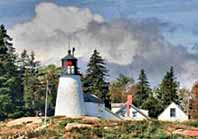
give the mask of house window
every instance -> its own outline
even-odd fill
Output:
[[[175,108],[171,108],[170,111],[170,117],[176,117],[176,109]]]
[[[136,117],[137,116],[137,112],[135,111],[132,112],[133,117]]]

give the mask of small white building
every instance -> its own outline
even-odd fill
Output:
[[[188,119],[187,113],[186,115],[182,110],[179,105],[178,105],[173,102],[158,116],[158,120],[165,121],[180,121],[178,122],[187,121]]]
[[[136,107],[132,104],[129,105],[129,112],[127,112],[127,103],[113,103],[112,106],[112,112],[118,115],[123,119],[128,118],[130,118],[134,120],[144,120],[149,119],[148,112],[148,110],[140,109]]]
[[[121,118],[117,115],[113,113],[108,109],[105,107],[104,102],[97,97],[93,95],[86,93],[84,93],[83,96],[84,96],[84,100],[86,112],[86,115],[89,116],[98,117],[104,119],[119,119]]]

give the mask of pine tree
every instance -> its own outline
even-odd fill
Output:
[[[156,98],[152,95],[150,95],[143,103],[141,107],[149,111],[149,117],[156,118],[157,118],[158,115],[162,112],[163,108],[161,102]]]
[[[108,89],[108,82],[106,82],[106,78],[108,73],[108,71],[106,67],[106,64],[102,58],[97,50],[94,50],[94,51],[87,66],[88,66],[85,77],[81,80],[83,80],[83,91],[86,93],[90,93],[95,95],[104,101],[106,101],[107,97]]]
[[[11,44],[12,39],[7,33],[7,32],[4,26],[2,24],[0,27],[0,104],[1,104],[3,109],[0,109],[0,120],[3,119],[7,117],[11,117],[11,113],[14,113],[14,111],[17,107],[18,105],[18,101],[17,101],[20,96],[19,93],[19,89],[18,85],[17,74],[16,57],[15,50],[12,46],[12,42]],[[8,105],[9,107],[9,108],[7,107]]]
[[[38,70],[39,62],[37,61],[35,61],[35,57],[34,52],[31,52],[31,53],[29,56],[26,51],[23,51],[23,53],[21,55],[22,60],[23,64],[23,68],[22,68],[24,71],[23,79],[24,77],[23,81],[24,97],[23,95],[24,103],[25,107],[28,113],[26,114],[29,115],[34,115],[36,110],[40,111],[37,109],[40,96],[38,89],[39,89],[40,83],[38,79]]]
[[[46,67],[40,67],[39,61],[36,61],[35,58],[34,52],[33,52],[29,55],[26,50],[24,50],[21,55],[20,63],[21,67],[20,67],[23,72],[23,81],[24,95],[24,103],[26,111],[26,115],[29,116],[34,115],[39,113],[44,114],[45,103],[45,99],[47,82],[48,80],[48,86],[51,92],[48,97],[48,115],[53,115],[54,113],[57,86],[58,82],[58,77],[60,70],[60,69],[55,67],[54,65],[50,65]]]
[[[142,69],[140,70],[139,79],[138,77],[139,82],[137,83],[138,87],[138,90],[135,95],[134,100],[134,104],[139,107],[142,107],[143,102],[146,101],[147,97],[148,98],[152,91],[151,90],[149,83],[147,79],[146,73],[145,73],[144,69]]]
[[[179,104],[178,92],[177,92],[179,87],[179,83],[177,82],[175,77],[174,74],[174,70],[172,66],[170,69],[171,70],[167,72],[164,77],[160,85],[160,90],[158,96],[159,99],[161,100],[164,107],[168,106],[171,102],[175,102],[175,103]]]
[[[50,92],[48,96],[48,115],[54,115],[55,106],[56,102],[56,97],[58,85],[58,81],[59,75],[61,71],[61,68],[58,68],[54,65],[49,65],[46,67],[39,68],[39,82],[42,83],[42,86],[39,86],[40,94],[44,94],[45,95],[46,87],[48,81],[48,86],[50,91],[48,92]],[[44,104],[40,104],[40,107],[43,108],[44,108]],[[46,101],[44,100],[39,100],[44,102]],[[45,100],[45,96],[44,97],[40,97],[40,98],[44,98]],[[44,109],[42,111],[44,114]]]

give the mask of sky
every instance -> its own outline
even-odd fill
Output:
[[[198,10],[198,1],[196,0],[136,0],[48,0],[0,0],[0,24],[4,24],[8,30],[9,34],[13,39],[14,46],[19,53],[24,49],[31,51],[35,51],[38,59],[44,64],[59,64],[60,58],[66,54],[69,39],[71,43],[77,50],[76,54],[79,59],[82,72],[85,70],[88,59],[94,49],[97,49],[106,60],[111,80],[115,79],[120,74],[124,74],[137,79],[140,68],[144,68],[147,74],[152,86],[157,86],[165,73],[172,66],[174,66],[177,79],[181,82],[181,86],[190,88],[198,78],[198,45],[198,20],[197,16]]]

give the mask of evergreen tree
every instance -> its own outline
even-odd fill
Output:
[[[149,83],[147,79],[146,73],[145,73],[144,69],[141,69],[140,72],[138,80],[139,80],[137,84],[138,86],[138,90],[135,95],[134,100],[134,104],[139,107],[143,108],[142,105],[145,100],[146,102],[147,97],[148,98],[152,91],[150,87]]]
[[[58,77],[60,72],[60,68],[56,68],[56,66],[54,65],[50,65],[46,67],[39,67],[39,62],[35,60],[34,52],[33,52],[29,55],[25,49],[21,54],[20,65],[21,72],[23,73],[23,80],[24,96],[23,94],[25,108],[27,113],[26,114],[27,116],[34,115],[39,113],[44,114],[45,106],[45,99],[47,82],[48,80],[48,86],[51,92],[48,96],[48,115],[54,115],[54,111],[56,99],[56,94],[58,82]]]
[[[61,68],[58,68],[54,65],[49,65],[46,67],[39,68],[39,82],[42,83],[42,86],[39,86],[40,94],[44,94],[45,96],[46,86],[48,81],[48,86],[50,91],[48,92],[50,92],[48,96],[48,115],[54,115],[55,106],[56,102],[56,97],[58,85],[58,81],[59,75],[61,71]],[[44,114],[44,103],[43,103],[39,105],[41,106],[39,107],[43,108],[42,111]],[[44,102],[46,101],[44,100],[39,100]],[[45,97],[46,96],[42,97],[45,98]],[[40,98],[42,98],[41,96]]]
[[[38,79],[38,70],[39,62],[35,60],[34,52],[31,52],[31,53],[29,56],[26,51],[23,51],[22,56],[21,54],[23,65],[23,67],[22,68],[24,73],[23,77],[24,77],[23,81],[24,93],[23,100],[24,98],[24,104],[27,111],[28,112],[27,115],[34,115],[36,110],[40,111],[37,109],[40,96],[38,89],[39,89],[40,83]]]
[[[97,50],[94,50],[93,54],[92,55],[88,64],[88,68],[87,68],[85,77],[81,80],[83,80],[83,91],[86,93],[90,93],[95,95],[101,99],[105,102],[107,102],[106,97],[107,97],[108,89],[108,82],[106,82],[106,79],[108,71],[106,67],[106,65],[104,61]]]
[[[0,27],[0,103],[2,107],[2,109],[0,109],[0,120],[5,118],[7,117],[11,117],[13,116],[12,113],[14,114],[14,110],[16,110],[19,104],[17,100],[19,100],[20,96],[20,91],[19,93],[20,88],[18,86],[18,79],[17,72],[18,74],[16,63],[16,57],[15,50],[12,46],[12,42],[11,44],[12,39],[7,33],[7,32],[4,26],[2,24]]]
[[[142,107],[143,108],[149,111],[149,117],[156,118],[157,118],[157,117],[163,110],[162,104],[161,103],[158,99],[151,95],[143,102]]]
[[[179,104],[179,100],[177,92],[179,87],[179,83],[177,82],[175,77],[174,74],[174,70],[172,66],[170,69],[171,70],[167,72],[164,77],[160,85],[160,90],[158,96],[158,97],[161,101],[164,107],[168,106],[171,102],[175,102],[175,103]]]

